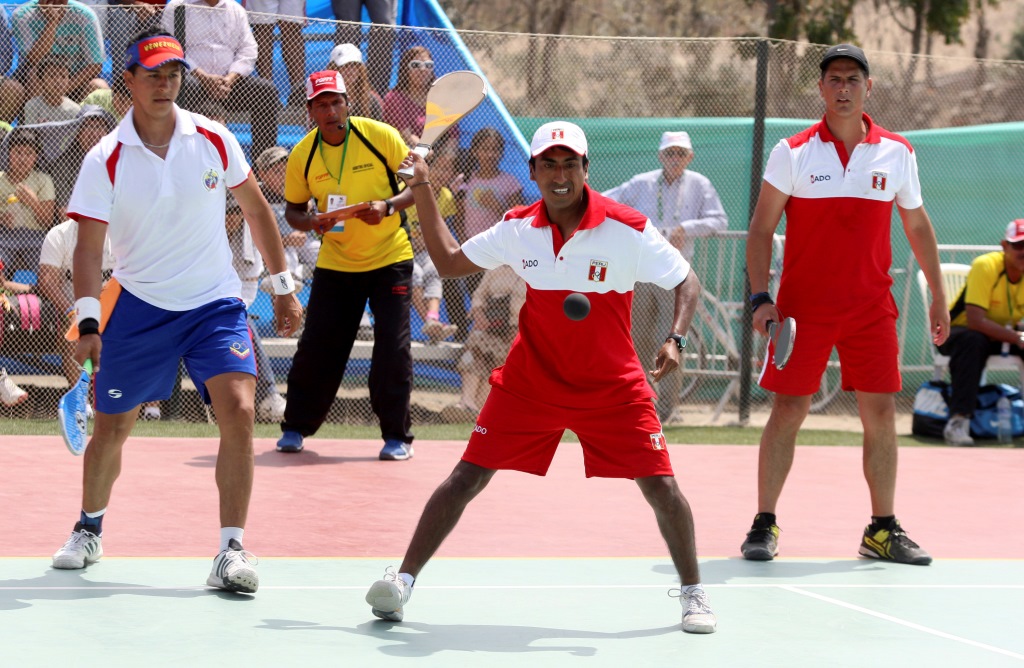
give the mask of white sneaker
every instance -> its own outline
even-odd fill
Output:
[[[162,418],[160,406],[155,405],[150,406],[146,406],[143,410],[142,416],[143,420],[152,421],[158,421]]]
[[[103,555],[101,537],[85,529],[81,523],[76,523],[75,528],[66,542],[53,556],[52,561],[53,568],[60,569],[81,569],[90,564],[97,562]]]
[[[222,551],[215,557],[212,570],[207,580],[207,585],[233,592],[254,593],[258,590],[259,578],[254,566],[259,562],[256,557],[244,549],[236,539],[230,539],[228,549]]]
[[[287,401],[279,394],[275,393],[268,396],[262,400],[257,409],[260,419],[275,422],[280,422],[283,418]]]
[[[975,444],[974,440],[970,435],[970,418],[963,416],[955,415],[950,418],[943,430],[943,436],[946,443],[955,446],[971,446]]]
[[[366,602],[371,605],[372,614],[379,618],[390,621],[401,622],[405,616],[403,608],[411,596],[412,586],[407,584],[390,566],[386,571],[383,579],[376,582],[372,585],[365,597]]]
[[[0,370],[0,401],[7,406],[14,406],[21,403],[27,399],[28,393],[13,382],[9,377],[5,368]]]
[[[683,608],[682,621],[683,631],[689,633],[708,634],[716,631],[717,621],[708,601],[707,594],[700,585],[693,585],[669,590],[669,596],[679,598]]]
[[[433,341],[438,341],[443,340],[453,335],[458,332],[458,326],[451,324],[446,324],[434,319],[430,318],[424,322],[422,329],[423,334]]]

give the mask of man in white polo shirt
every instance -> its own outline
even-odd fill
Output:
[[[85,157],[67,212],[80,225],[73,272],[79,338],[75,355],[77,361],[91,360],[95,372],[96,422],[85,456],[82,513],[69,539],[53,558],[54,568],[82,568],[102,557],[102,520],[121,466],[122,450],[143,402],[168,398],[182,358],[198,390],[216,411],[221,437],[215,475],[220,495],[221,541],[207,585],[231,591],[253,593],[258,588],[258,576],[241,544],[252,485],[254,459],[252,441],[256,371],[244,305],[225,230],[225,199],[230,187],[251,226],[253,238],[273,277],[275,292],[274,309],[279,332],[286,337],[299,326],[302,314],[286,264],[277,225],[236,140],[223,126],[195,113],[183,111],[175,103],[187,65],[180,44],[168,34],[150,31],[139,36],[130,47],[124,77],[134,104],[116,130],[102,139]],[[107,235],[117,264],[100,300],[101,263]]]
[[[684,131],[667,131],[662,134],[657,157],[663,168],[635,175],[624,183],[603,193],[607,197],[636,209],[650,218],[655,227],[690,261],[693,255],[695,238],[708,236],[727,228],[728,220],[716,189],[707,177],[688,168],[695,155],[690,135]],[[642,363],[649,364],[654,360],[663,340],[663,333],[671,324],[673,309],[671,294],[654,285],[642,283],[635,287],[633,305],[633,339]],[[668,423],[677,404],[681,390],[682,374],[671,374],[656,386],[658,414],[663,423]]]
[[[675,480],[652,395],[630,337],[630,308],[635,282],[651,282],[675,293],[675,317],[657,357],[654,379],[676,370],[699,293],[699,282],[688,263],[642,213],[608,199],[586,186],[589,160],[584,132],[571,122],[557,121],[540,126],[531,143],[530,175],[540,188],[541,201],[507,211],[502,221],[460,245],[445,226],[429,183],[429,170],[422,158],[409,156],[404,164],[414,164],[414,175],[410,182],[428,251],[442,277],[459,277],[508,264],[529,286],[519,318],[520,329],[504,365],[492,371],[490,392],[461,461],[427,503],[398,573],[391,569],[365,595],[376,617],[401,622],[417,575],[458,521],[467,504],[488,484],[497,469],[511,469],[544,476],[566,428],[579,436],[588,477],[634,478],[654,512],[683,586],[677,591],[683,605],[683,631],[694,633],[714,633],[717,623],[700,582],[691,511]],[[568,317],[564,299],[575,292],[589,298],[589,312],[581,319]]]
[[[820,63],[819,92],[825,104],[824,120],[777,144],[769,158],[760,194],[749,228],[747,260],[754,328],[765,335],[768,321],[780,322],[783,317],[794,317],[800,328],[792,356],[782,371],[766,363],[760,379],[761,386],[775,394],[771,415],[761,438],[758,474],[758,512],[740,550],[746,559],[768,561],[778,554],[776,506],[794,457],[795,441],[834,346],[839,351],[843,390],[855,391],[863,428],[863,467],[870,494],[871,521],[862,534],[859,555],[902,563],[927,565],[932,557],[906,535],[894,512],[897,460],[894,393],[901,389],[896,321],[899,312],[892,296],[890,228],[894,201],[911,248],[928,281],[933,299],[928,316],[936,345],[946,341],[950,326],[934,230],[923,206],[916,159],[909,141],[876,125],[863,109],[872,87],[867,58],[858,46],[842,44],[828,48]],[[768,291],[773,235],[784,212],[787,220],[785,251],[777,306]]]

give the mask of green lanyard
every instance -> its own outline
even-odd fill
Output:
[[[339,185],[341,184],[341,179],[347,154],[349,129],[350,120],[346,119],[345,133],[345,137],[343,141],[343,149],[339,172],[336,178],[330,170],[322,149],[324,143],[321,135],[321,141],[318,142],[318,147],[322,161],[326,170],[331,177],[336,179]]]
[[[1015,302],[1011,298],[1010,285],[1010,281],[1008,275],[1004,273],[1006,280],[1007,306],[1009,312],[1010,318],[1010,326],[1014,326],[1016,323],[1014,316],[1014,310]]]

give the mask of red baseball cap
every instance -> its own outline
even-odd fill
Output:
[[[323,93],[329,92],[333,93],[346,94],[346,89],[345,84],[340,72],[332,70],[313,72],[306,80],[306,95],[307,101],[311,100]]]
[[[1005,241],[1014,242],[1024,240],[1024,218],[1011,221],[1006,227]]]
[[[169,62],[176,61],[181,63],[187,69],[191,69],[186,61],[180,41],[169,35],[158,35],[138,41],[128,48],[125,69],[128,69],[135,65],[139,65],[147,70],[154,70]]]

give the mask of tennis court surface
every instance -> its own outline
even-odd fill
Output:
[[[1024,665],[1024,566],[1019,528],[1024,504],[1015,479],[1024,468],[1024,449],[902,449],[898,511],[910,534],[937,558],[930,567],[899,566],[855,557],[868,512],[858,447],[801,447],[779,510],[782,555],[772,563],[739,560],[738,548],[755,510],[756,446],[672,446],[673,463],[695,514],[703,578],[719,621],[718,634],[697,636],[681,633],[679,603],[666,594],[678,582],[649,510],[632,482],[584,478],[578,445],[564,443],[547,478],[499,472],[422,575],[400,625],[376,620],[362,598],[369,584],[398,562],[425,500],[458,459],[462,442],[416,442],[416,457],[408,462],[377,462],[377,441],[307,440],[307,451],[298,456],[275,453],[273,440],[258,440],[256,484],[245,543],[260,559],[261,591],[250,598],[203,587],[217,544],[214,440],[132,439],[105,523],[104,559],[83,571],[53,571],[48,556],[64,542],[78,514],[82,460],[69,456],[58,437],[0,437],[6,465],[0,471],[1,528],[6,540],[0,551],[0,628],[5,639],[2,665],[33,666],[86,663],[107,666],[168,665],[395,665],[417,659],[417,665],[648,665],[860,666],[876,663],[958,666]]]

